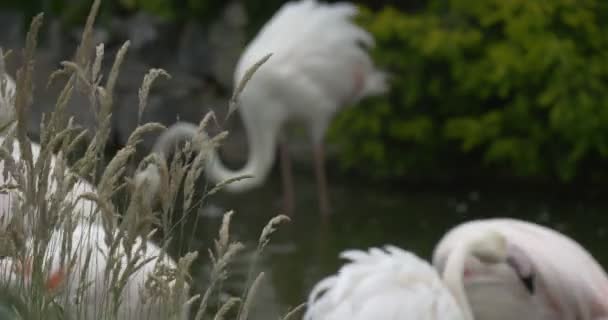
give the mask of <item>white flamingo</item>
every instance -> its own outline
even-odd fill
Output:
[[[108,259],[110,249],[106,242],[106,233],[98,223],[98,215],[94,215],[97,206],[95,202],[78,198],[85,193],[95,193],[97,189],[83,179],[78,179],[65,196],[66,205],[72,205],[77,225],[73,232],[66,234],[62,229],[54,229],[46,251],[45,259],[46,275],[45,285],[51,295],[58,289],[60,293],[55,299],[63,306],[67,313],[76,319],[98,319],[101,314],[107,314],[113,289],[107,277]],[[143,244],[138,237],[129,255],[141,255],[140,259],[147,262],[131,276],[120,295],[121,302],[117,319],[167,319],[167,307],[152,299],[145,300],[144,295],[151,276],[157,264],[163,264],[171,268],[175,268],[175,262],[166,255],[160,256],[162,250],[152,243]],[[23,262],[14,257],[3,257],[0,261],[0,278],[3,285],[30,285],[32,279],[30,258]],[[4,125],[15,119],[14,100],[15,83],[6,73],[0,82],[0,124]],[[15,190],[0,193],[0,226],[5,229],[13,215],[13,206],[20,204],[22,200],[21,194]],[[19,143],[15,140],[8,146],[5,137],[0,136],[0,145],[12,148],[11,162],[17,165],[8,171],[27,170],[23,165]],[[58,160],[55,155],[51,155],[50,172],[46,197],[56,197],[59,185],[54,172]],[[157,192],[158,182],[155,175],[144,173],[137,176],[136,184],[148,183],[148,186]],[[121,247],[114,258],[118,263],[118,273],[114,276],[119,276],[125,272],[127,261],[125,249]],[[26,239],[26,253],[21,257],[32,257],[33,240],[29,235]],[[31,151],[35,163],[42,150],[38,144],[31,143]],[[16,183],[14,176],[1,174],[0,185]],[[0,164],[0,172],[4,172],[7,163],[4,159]],[[188,307],[182,309],[183,319],[187,319]],[[69,250],[63,251],[63,244],[72,242]],[[65,263],[61,257],[68,257],[73,264]],[[33,225],[34,221],[25,221],[24,225],[28,227]],[[181,297],[186,298],[187,286]],[[173,296],[178,298],[181,293],[174,292]]]
[[[96,193],[96,188],[85,180],[78,177],[76,181],[64,199],[66,205],[74,205],[73,212],[75,218],[86,220],[90,219],[94,219],[94,214],[97,207],[96,202],[86,199],[80,197],[86,193]],[[15,189],[0,193],[0,227],[5,228],[13,217],[14,205],[17,205],[22,199],[22,195],[17,192],[18,191]],[[49,179],[48,184],[49,188],[45,194],[50,204],[50,197],[55,196],[58,186],[57,178],[52,174],[55,169],[57,158],[53,155],[51,159]],[[22,166],[24,163],[21,158],[20,146],[16,138],[12,144],[12,155],[11,153],[12,162]],[[32,141],[31,147],[34,163],[40,155],[40,146]],[[15,183],[15,179],[10,174],[6,180],[3,174],[0,178],[0,185],[4,186],[10,184]],[[0,172],[4,171],[5,161],[0,161]],[[4,145],[5,137],[0,137],[0,145]],[[34,222],[26,222],[26,225],[30,225]]]
[[[14,117],[15,112],[14,107],[14,101],[16,86],[14,80],[6,73],[4,73],[3,76],[0,76],[0,125],[4,126],[10,122]],[[2,54],[2,50],[0,48],[0,54]],[[0,64],[4,63],[0,60]],[[0,69],[2,68],[0,65]]]
[[[385,250],[373,248],[368,251],[346,251],[340,255],[349,261],[336,274],[321,281],[314,287],[309,297],[308,308],[303,320],[365,320],[372,319],[395,320],[407,319],[426,320],[473,320],[469,304],[460,304],[464,297],[457,296],[463,293],[446,285],[430,264],[411,253],[389,245]],[[469,243],[468,248],[471,254],[488,263],[499,263],[505,261],[508,253],[505,239],[499,233],[488,231]]]
[[[109,315],[119,281],[115,277],[122,277],[128,265],[127,256],[139,256],[139,263],[143,265],[131,274],[119,295],[120,303],[117,313],[117,320],[138,319],[168,319],[173,306],[181,309],[181,319],[188,319],[189,307],[183,303],[187,300],[188,288],[187,284],[182,292],[175,291],[175,279],[165,278],[168,288],[163,285],[158,286],[159,290],[168,289],[173,299],[170,308],[167,301],[160,301],[151,294],[153,276],[161,278],[166,277],[159,273],[155,273],[155,268],[160,265],[170,268],[175,268],[175,262],[165,254],[161,254],[161,249],[150,242],[142,243],[141,238],[137,238],[129,255],[121,245],[110,259],[110,248],[106,242],[106,233],[102,227],[97,224],[78,224],[70,234],[61,229],[55,230],[46,249],[43,264],[45,289],[50,296],[56,295],[54,299],[64,310],[69,317],[75,319],[98,319],[105,315]],[[13,288],[30,285],[32,278],[32,267],[30,258],[26,259],[7,257],[0,260],[0,279]],[[25,248],[32,251],[31,240]],[[109,264],[110,260],[116,261],[115,265]],[[23,256],[31,257],[31,252]]]
[[[92,201],[78,198],[83,194],[95,192],[96,188],[82,178],[78,178],[72,188],[66,194],[65,200],[70,204],[74,204],[74,214],[83,219],[91,218],[97,205]],[[16,86],[14,80],[5,72],[0,82],[0,128],[4,128],[15,118],[14,98]],[[21,195],[14,189],[7,192],[0,193],[0,227],[4,229],[13,217],[13,206],[17,204],[16,200],[21,200]],[[27,170],[21,158],[21,152],[19,143],[15,138],[10,146],[4,136],[0,136],[0,146],[4,146],[11,151],[11,161],[18,166],[8,171],[21,170]],[[57,179],[53,173],[58,159],[55,155],[51,155],[50,170],[47,195],[49,197],[54,195],[59,187]],[[42,150],[38,144],[31,142],[31,152],[34,163],[36,162]],[[3,186],[16,183],[14,177],[10,174],[6,177],[3,173],[0,177],[0,185]],[[6,164],[4,160],[0,160],[0,172],[4,172]],[[26,222],[26,225],[31,225],[32,222]],[[25,174],[26,171],[21,171]]]
[[[469,305],[472,312],[471,317],[488,320],[510,320],[514,319],[527,320],[589,320],[608,319],[608,279],[604,271],[588,252],[573,240],[551,229],[531,223],[512,219],[490,219],[468,222],[456,227],[446,234],[436,247],[433,260],[434,264],[443,275],[445,282],[453,291],[460,304]],[[471,254],[471,241],[489,230],[500,233],[507,240],[508,256],[502,263],[488,263],[480,260],[478,256]]]
[[[78,177],[69,191],[67,191],[64,199],[66,205],[73,206],[74,217],[83,222],[90,221],[99,222],[98,216],[94,214],[98,205],[93,201],[80,197],[85,194],[97,192],[96,188],[85,179]],[[15,96],[16,84],[9,74],[3,73],[3,59],[0,57],[0,79],[0,129],[6,128],[15,118]],[[4,229],[13,217],[13,206],[17,204],[16,200],[22,200],[21,196],[15,189],[0,193],[0,229]],[[141,188],[143,183],[148,183],[145,187],[153,191],[144,193],[146,203],[151,203],[160,188],[159,175],[158,170],[146,170],[137,173],[135,183],[137,188]],[[21,147],[17,139],[13,139],[11,146],[1,132],[0,134],[0,145],[11,151],[11,162],[23,167],[12,168],[9,172],[16,170],[27,170],[21,157]],[[54,173],[58,159],[56,155],[51,154],[50,165],[48,179],[47,200],[55,196],[59,187],[59,181]],[[42,152],[39,144],[30,141],[31,152],[34,164]],[[0,173],[0,186],[15,184],[15,178],[10,174],[6,176]],[[0,172],[4,172],[6,164],[4,160],[0,160]],[[67,167],[64,176],[72,174]],[[30,226],[34,221],[28,221],[25,226]],[[26,175],[26,171],[21,172]],[[2,52],[0,47],[0,56]]]
[[[324,214],[330,211],[324,162],[323,139],[331,120],[340,108],[355,103],[363,97],[382,93],[386,90],[385,75],[374,67],[366,49],[374,44],[372,36],[351,21],[358,11],[354,5],[346,2],[330,4],[309,0],[286,3],[266,24],[245,50],[239,61],[234,74],[235,83],[239,83],[248,69],[269,53],[273,55],[255,73],[240,96],[241,105],[239,110],[248,139],[249,155],[245,167],[235,171],[225,167],[217,154],[212,156],[206,171],[209,178],[217,182],[243,175],[249,175],[253,177],[228,184],[225,189],[235,192],[245,191],[260,185],[265,181],[275,159],[275,151],[282,127],[292,120],[304,122],[308,127],[313,145],[315,173],[317,179],[320,209]],[[293,211],[293,186],[287,145],[282,142],[280,154],[284,188],[284,207],[289,214]],[[157,150],[169,151],[170,141],[180,138],[193,136],[197,128],[190,123],[178,122],[167,130],[158,141]]]

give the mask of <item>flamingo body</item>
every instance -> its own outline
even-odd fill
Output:
[[[118,273],[114,273],[109,263],[110,248],[106,243],[106,232],[97,224],[79,224],[69,236],[62,230],[55,230],[49,242],[43,264],[46,272],[45,286],[50,293],[59,292],[55,298],[69,316],[75,319],[98,319],[102,315],[109,315],[114,297],[112,284],[119,281],[110,281],[111,277],[116,275],[120,276],[125,272],[127,261],[125,248],[121,246],[112,258],[116,260]],[[117,314],[116,320],[165,319],[169,316],[166,302],[157,301],[149,295],[148,282],[158,263],[171,268],[175,268],[175,262],[166,255],[161,255],[161,249],[149,241],[143,247],[141,238],[137,238],[129,255],[139,255],[142,262],[149,260],[130,276],[125,286],[119,295],[121,301]],[[0,259],[0,273],[4,282],[13,286],[30,285],[31,277],[23,263],[11,258]],[[172,292],[173,297],[185,298],[187,294],[187,287],[184,292]],[[183,307],[181,319],[187,319],[188,307]],[[69,264],[61,257],[67,257],[74,265]],[[62,247],[66,241],[71,247]],[[31,245],[27,249],[32,250]]]
[[[531,320],[583,320],[602,319],[608,315],[608,278],[600,266],[582,246],[564,235],[543,226],[513,219],[489,219],[468,222],[454,228],[446,234],[436,247],[433,258],[434,265],[445,275],[447,264],[457,253],[461,245],[490,230],[500,233],[506,240],[513,252],[520,252],[517,256],[508,257],[505,261],[519,260],[519,265],[526,265],[533,287],[527,288],[520,273],[507,263],[486,263],[475,257],[469,255],[464,261],[463,274],[464,289],[475,319],[494,320],[510,319]]]
[[[350,20],[358,13],[356,7],[348,2],[328,4],[310,0],[286,3],[265,25],[247,47],[239,60],[235,73],[235,83],[239,82],[250,67],[268,53],[272,53],[271,58],[258,69],[241,94],[241,105],[239,109],[250,143],[250,162],[255,163],[250,168],[254,177],[228,186],[234,190],[250,188],[263,183],[273,163],[279,130],[290,120],[302,121],[308,126],[314,144],[321,143],[331,119],[339,109],[365,96],[382,93],[386,90],[385,76],[375,68],[365,48],[373,45],[373,37]],[[214,178],[227,178],[219,174]],[[224,172],[215,170],[211,174]]]
[[[82,178],[77,178],[77,180],[70,190],[66,192],[65,200],[68,205],[74,204],[74,215],[83,220],[92,217],[97,205],[92,201],[80,198],[82,194],[95,192],[96,188]],[[11,162],[17,166],[8,170],[9,174],[4,174],[7,165],[6,160],[0,160],[0,185],[4,186],[18,183],[13,175],[20,170],[24,176],[28,176],[27,168],[21,158],[21,150],[18,142],[15,138],[12,143],[8,142],[4,136],[0,136],[0,145],[11,151]],[[2,81],[0,81],[0,128],[4,128],[8,123],[14,119],[14,103],[15,85],[14,81],[8,74],[4,74]],[[13,189],[6,192],[0,193],[0,228],[5,228],[13,216],[13,207],[19,203],[15,201],[22,199],[22,196],[17,190]],[[53,174],[58,160],[55,155],[51,155],[49,174],[47,184],[47,197],[54,196],[60,187],[56,176]],[[37,143],[30,143],[33,162],[36,163],[41,152],[41,148]],[[26,220],[26,225],[30,226],[33,221],[27,222]]]
[[[389,245],[385,250],[374,247],[368,251],[346,251],[340,255],[349,261],[340,269],[338,273],[323,280],[316,285],[310,294],[307,311],[304,320],[358,320],[375,319],[394,320],[407,319],[430,320],[463,320],[463,314],[450,292],[444,285],[436,271],[426,262],[413,254]]]
[[[51,203],[51,197],[63,197],[64,205],[73,211],[76,227],[68,233],[61,229],[53,228],[44,254],[44,287],[52,298],[62,306],[69,319],[99,319],[101,315],[108,315],[111,311],[116,287],[111,287],[119,280],[109,281],[113,277],[121,277],[126,271],[128,261],[126,256],[139,256],[142,263],[131,275],[118,295],[121,302],[117,309],[116,320],[135,319],[167,319],[169,310],[166,304],[155,300],[151,295],[147,295],[155,268],[160,264],[174,269],[176,263],[167,256],[154,244],[150,242],[142,243],[142,238],[136,238],[130,253],[124,246],[124,241],[120,243],[117,251],[112,251],[106,241],[108,235],[99,223],[98,215],[94,214],[97,207],[96,202],[80,198],[86,193],[96,193],[96,188],[83,179],[77,177],[75,184],[68,190],[63,190],[57,175],[70,175],[70,171],[56,172],[59,160],[57,156],[50,154],[49,173],[45,195],[47,202]],[[26,214],[24,224],[26,228],[25,252],[17,257],[1,257],[0,262],[0,282],[14,288],[32,285],[32,272],[33,240],[30,227],[37,222],[36,215]],[[17,140],[8,141],[5,136],[0,136],[0,145],[10,151],[10,158],[0,161],[0,186],[22,183],[18,176],[30,176],[29,170],[22,158],[21,147]],[[7,74],[0,83],[0,120],[4,126],[14,119],[14,82]],[[0,227],[6,228],[13,217],[13,207],[24,205],[21,188],[0,193]],[[145,178],[151,186],[153,194],[158,192],[158,183],[149,171],[137,175],[137,183],[143,183]],[[31,151],[34,165],[42,153],[39,144],[30,143]],[[185,301],[188,289],[186,285],[183,292],[170,292],[178,303]],[[172,304],[178,308],[182,308],[182,319],[187,319],[188,307]],[[42,181],[34,181],[33,190],[39,190]],[[173,290],[174,281],[168,279],[169,290]],[[116,263],[112,269],[112,261]]]
[[[309,130],[315,150],[315,165],[321,193],[325,192],[324,154],[322,150],[323,139],[332,118],[342,108],[364,97],[382,93],[387,87],[384,74],[376,69],[366,50],[374,44],[372,36],[351,21],[358,11],[354,5],[346,2],[329,4],[310,0],[287,2],[266,24],[246,48],[239,60],[234,75],[235,84],[239,83],[248,69],[268,54],[273,54],[255,73],[241,93],[239,111],[246,131],[249,147],[249,155],[245,166],[239,170],[227,169],[216,154],[211,156],[206,173],[215,183],[248,174],[252,177],[227,184],[224,189],[234,192],[246,191],[264,183],[274,163],[279,136],[286,123],[295,121],[304,123]],[[194,125],[182,122],[174,125],[158,140],[156,150],[168,150],[167,142],[180,137],[191,137],[197,131]]]

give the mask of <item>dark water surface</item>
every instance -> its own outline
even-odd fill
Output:
[[[289,308],[304,302],[312,286],[323,277],[335,272],[341,263],[338,257],[339,252],[346,249],[394,244],[429,259],[435,244],[446,231],[459,223],[473,219],[492,217],[514,217],[539,223],[556,229],[575,239],[591,252],[604,266],[608,266],[608,243],[606,239],[608,231],[608,200],[580,201],[576,196],[566,197],[540,190],[496,191],[473,190],[451,191],[391,191],[376,187],[351,183],[332,183],[331,194],[335,211],[327,225],[323,223],[317,208],[315,186],[308,176],[297,177],[299,184],[296,188],[297,211],[292,222],[281,227],[275,234],[256,270],[266,272],[266,280],[258,296],[252,319],[276,319]],[[237,212],[233,217],[232,232],[234,238],[245,243],[248,249],[231,267],[231,278],[225,285],[225,290],[233,295],[241,291],[245,285],[253,251],[262,228],[271,217],[279,212],[280,184],[272,181],[262,188],[242,195],[215,195],[200,212],[200,219],[193,244],[197,249],[210,248],[219,228],[222,210],[233,209]],[[204,288],[209,267],[208,255],[202,255],[194,269],[195,287]]]

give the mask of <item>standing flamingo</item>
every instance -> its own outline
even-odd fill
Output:
[[[44,289],[64,310],[70,319],[100,319],[113,313],[114,301],[120,301],[116,315],[116,320],[167,319],[172,312],[179,312],[181,317],[175,319],[188,319],[189,307],[185,303],[189,289],[185,284],[182,292],[177,291],[170,270],[176,266],[175,262],[151,242],[142,242],[141,238],[136,238],[129,252],[124,245],[124,240],[112,240],[119,243],[116,251],[107,242],[108,235],[99,224],[80,223],[69,233],[60,228],[54,231],[46,247],[43,264],[44,280]],[[32,282],[32,241],[29,241],[26,250],[31,250],[22,257],[6,257],[0,260],[0,281],[13,288],[28,287]],[[158,299],[158,295],[154,295],[155,291],[171,290],[163,296],[175,300],[170,302]],[[122,288],[120,279],[128,272],[129,275]],[[138,262],[130,267],[129,260],[139,256]],[[158,266],[164,266],[168,271],[156,272]]]
[[[368,251],[345,251],[340,256],[349,260],[338,273],[319,282],[313,289],[309,297],[307,311],[303,320],[362,320],[373,319],[396,320],[406,319],[427,320],[473,320],[471,308],[462,295],[463,293],[444,283],[435,269],[425,261],[413,254],[389,245],[385,250],[373,248]],[[499,233],[487,231],[468,243],[467,250],[474,256],[487,263],[512,263],[506,260],[509,254],[505,239]]]
[[[355,103],[364,97],[381,93],[386,90],[385,74],[376,69],[366,50],[374,44],[372,36],[351,21],[358,11],[353,4],[342,2],[333,4],[321,3],[314,0],[303,0],[285,4],[262,29],[245,50],[239,60],[234,75],[236,85],[241,81],[249,68],[268,54],[273,54],[255,73],[240,95],[241,105],[239,110],[247,135],[249,147],[248,160],[242,169],[234,171],[225,167],[216,153],[211,157],[206,171],[209,178],[217,182],[244,175],[253,177],[234,182],[226,186],[227,190],[235,192],[245,191],[260,185],[265,181],[275,159],[275,151],[282,128],[292,120],[304,122],[308,127],[313,145],[315,173],[317,179],[320,210],[326,215],[330,210],[325,170],[323,140],[331,120],[340,108]],[[280,154],[284,191],[284,204],[286,212],[291,213],[294,208],[292,175],[287,146],[282,140]],[[157,150],[168,151],[168,142],[178,138],[191,137],[196,131],[196,127],[190,123],[178,122],[167,130],[157,143]]]
[[[453,290],[457,299],[462,304],[470,304],[475,319],[498,320],[509,320],[513,319],[526,320],[591,320],[608,319],[608,279],[604,271],[588,252],[573,240],[551,229],[531,223],[512,219],[489,219],[469,222],[456,227],[446,234],[435,249],[433,261],[438,270],[442,272],[445,283]],[[506,239],[509,253],[504,263],[487,263],[470,253],[468,244],[479,236],[491,230],[500,233]]]

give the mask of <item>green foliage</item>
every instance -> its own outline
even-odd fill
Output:
[[[377,13],[363,12],[361,22],[376,38],[375,60],[392,74],[392,91],[385,97],[348,110],[339,117],[332,130],[334,139],[343,146],[340,162],[348,168],[360,168],[375,176],[399,176],[450,167],[486,168],[501,169],[511,175],[533,177],[557,176],[566,180],[573,178],[587,162],[608,157],[608,38],[603,31],[608,27],[608,4],[599,0],[574,1],[570,0],[541,1],[537,0],[521,0],[507,1],[433,0],[421,11],[410,15],[388,7]]]

